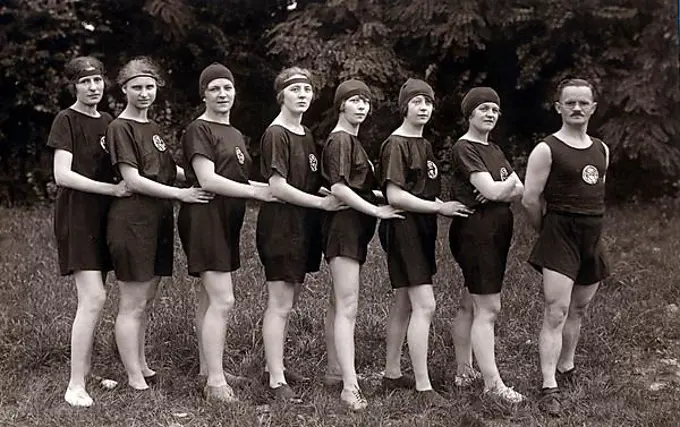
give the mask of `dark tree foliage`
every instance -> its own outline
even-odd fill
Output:
[[[232,116],[235,124],[249,137],[256,157],[259,137],[278,110],[272,91],[273,76],[285,65],[302,65],[314,70],[318,98],[304,119],[321,142],[338,115],[331,107],[334,88],[344,78],[357,77],[369,83],[375,94],[372,113],[362,130],[362,137],[374,157],[382,140],[401,122],[395,105],[400,84],[409,76],[427,79],[437,92],[436,111],[428,131],[446,170],[447,150],[453,140],[466,129],[458,104],[467,89],[475,85],[490,85],[501,93],[503,116],[494,135],[521,168],[527,154],[540,137],[556,130],[560,123],[552,108],[555,85],[566,76],[581,76],[592,80],[598,89],[598,110],[590,131],[605,140],[612,149],[612,194],[618,197],[673,195],[680,175],[680,90],[679,86],[677,8],[675,0],[584,0],[577,2],[562,0],[361,0],[300,1],[284,0],[6,0],[0,7],[0,92],[0,200],[6,203],[48,197],[47,183],[51,182],[51,155],[44,147],[52,117],[74,101],[61,74],[66,61],[83,53],[100,57],[109,70],[108,98],[101,108],[117,114],[123,107],[121,90],[113,83],[119,66],[134,55],[148,55],[160,63],[168,80],[152,110],[152,117],[161,123],[179,161],[178,142],[184,127],[202,111],[197,82],[200,70],[211,62],[222,61],[234,71],[238,95]]]

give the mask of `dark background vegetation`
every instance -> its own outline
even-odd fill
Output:
[[[278,111],[272,88],[273,77],[286,65],[301,65],[314,70],[318,98],[304,118],[320,142],[336,120],[331,107],[334,88],[344,78],[357,77],[366,81],[377,95],[373,113],[362,129],[362,138],[373,157],[381,141],[400,122],[395,105],[400,84],[409,76],[427,79],[437,91],[436,110],[428,132],[446,171],[447,148],[466,127],[459,108],[461,97],[473,85],[490,85],[501,93],[503,116],[495,135],[520,169],[538,138],[556,130],[560,122],[550,107],[555,85],[566,76],[588,77],[599,89],[599,107],[590,131],[610,144],[613,162],[609,190],[611,199],[624,200],[676,195],[680,178],[680,95],[678,61],[677,3],[673,0],[419,0],[302,0],[294,4],[289,0],[4,0],[0,8],[0,202],[9,205],[51,198],[54,188],[51,172],[51,154],[44,146],[54,114],[73,102],[62,74],[64,64],[74,56],[88,54],[102,59],[112,82],[119,67],[133,55],[150,55],[163,66],[167,82],[153,108],[153,118],[162,124],[175,150],[184,127],[202,110],[196,82],[201,69],[213,61],[223,62],[234,71],[238,93],[232,121],[248,136],[255,157],[261,133]],[[120,88],[110,85],[101,109],[117,113],[123,108]]]

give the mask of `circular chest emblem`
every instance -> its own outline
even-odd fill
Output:
[[[99,143],[101,147],[104,151],[108,153],[109,151],[106,145],[106,140],[105,136],[102,136],[99,141]]]
[[[313,154],[309,154],[308,159],[309,157],[309,163],[310,169],[314,172],[316,172],[318,169],[318,161],[315,155]]]
[[[241,147],[236,146],[235,149],[235,153],[239,164],[243,165],[245,161],[245,156],[243,152],[240,148]]]
[[[582,177],[583,181],[590,185],[593,185],[597,183],[599,178],[599,173],[596,167],[592,165],[586,165],[582,171]]]
[[[500,170],[500,177],[501,181],[505,181],[508,177],[509,176],[508,171],[505,167],[501,167]]]
[[[154,144],[154,145],[159,151],[163,152],[167,149],[166,145],[162,139],[159,135],[153,135],[152,140]]]
[[[427,160],[427,174],[430,179],[435,179],[438,175],[438,170],[437,166],[433,161],[429,160]]]

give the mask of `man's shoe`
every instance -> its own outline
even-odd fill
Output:
[[[412,376],[403,375],[397,378],[391,378],[383,376],[382,380],[382,384],[383,388],[387,390],[406,389],[411,389],[415,388],[415,380]]]
[[[554,387],[550,388],[543,388],[540,403],[541,409],[545,412],[552,416],[557,417],[561,416],[562,406],[560,400],[560,391],[558,387]]]

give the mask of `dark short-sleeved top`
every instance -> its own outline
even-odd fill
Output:
[[[105,138],[106,130],[113,117],[107,113],[102,112],[99,117],[92,117],[69,108],[59,112],[53,122],[48,139],[47,145],[52,148],[65,150],[73,154],[71,170],[92,180],[113,183],[113,170]]]
[[[469,180],[473,172],[488,172],[495,181],[505,181],[514,171],[510,163],[505,156],[499,146],[491,142],[484,144],[463,139],[459,139],[454,145],[451,152],[451,163],[453,170],[453,198],[470,207],[474,207],[480,204],[475,198],[474,187]],[[488,202],[492,203],[502,203],[507,204],[506,202]]]
[[[342,182],[363,197],[370,198],[373,190],[377,188],[377,182],[373,165],[370,161],[366,152],[358,138],[344,131],[338,131],[330,134],[325,143],[322,153],[321,171],[324,183],[330,188],[333,184]]]
[[[592,144],[588,147],[583,149],[571,147],[551,134],[543,140],[551,150],[552,161],[551,168],[544,190],[544,194],[547,210],[551,211],[591,215],[602,215],[605,211],[605,186],[604,179],[607,168],[607,162],[604,142],[591,136]]]
[[[422,137],[407,137],[395,135],[391,135],[381,144],[380,155],[380,165],[379,169],[380,183],[383,192],[387,197],[386,190],[387,182],[392,182],[401,188],[420,198],[432,201],[439,196],[441,189],[441,179],[430,142]]]
[[[275,172],[285,178],[288,184],[302,191],[313,194],[317,193],[321,186],[320,162],[311,131],[305,127],[305,135],[299,135],[279,125],[271,125],[265,131],[261,139],[261,173],[267,181]]]
[[[186,165],[187,182],[193,186],[199,186],[195,171],[191,162],[195,155],[201,155],[212,161],[215,166],[215,173],[225,178],[242,183],[247,183],[252,165],[252,161],[247,149],[245,141],[240,131],[231,125],[198,119],[189,124],[182,139],[182,144]]]
[[[171,185],[176,177],[176,165],[170,153],[169,148],[163,138],[158,124],[152,121],[146,122],[139,122],[127,119],[117,118],[112,121],[107,130],[106,139],[110,148],[112,165],[116,166],[122,163],[128,164],[138,169],[140,176],[147,178],[165,185]],[[116,167],[116,177],[121,178],[120,171]]]

